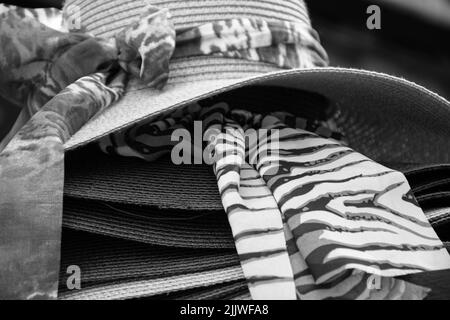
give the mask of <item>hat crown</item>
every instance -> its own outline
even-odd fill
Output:
[[[226,19],[243,18],[257,18],[269,21],[289,21],[311,25],[304,0],[127,0],[67,0],[64,7],[65,17],[70,30],[80,29],[98,36],[107,37],[111,36],[139,17],[144,7],[149,4],[161,8],[169,9],[176,29],[189,28],[207,23]]]

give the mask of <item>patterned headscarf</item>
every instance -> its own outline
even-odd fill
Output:
[[[331,123],[298,118],[285,113],[258,114],[220,104],[201,108],[194,105],[115,134],[101,141],[99,146],[107,152],[153,160],[173,146],[171,141],[158,139],[171,136],[175,129],[183,129],[195,120],[200,120],[211,139],[212,161],[224,207],[230,222],[243,269],[253,298],[316,298],[422,298],[428,291],[392,277],[404,274],[450,267],[450,258],[416,202],[403,175],[376,163],[346,146]],[[137,20],[110,39],[95,38],[81,33],[67,33],[45,26],[22,10],[11,9],[2,14],[0,21],[0,72],[5,76],[0,79],[0,94],[26,110],[24,121],[0,155],[0,231],[2,254],[0,258],[0,295],[4,298],[51,298],[57,296],[64,170],[64,143],[87,121],[120,98],[125,88],[127,75],[138,77],[149,86],[161,89],[167,80],[170,56],[214,55],[267,62],[283,68],[324,66],[328,61],[315,33],[306,26],[284,21],[274,22],[245,18],[214,22],[175,33],[167,10],[148,7]],[[375,274],[380,280],[380,287],[375,292],[367,285]],[[258,143],[246,145],[246,138]]]

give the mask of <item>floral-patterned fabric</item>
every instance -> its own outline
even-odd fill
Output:
[[[450,258],[417,204],[403,175],[380,165],[349,148],[340,140],[340,133],[331,124],[296,118],[281,112],[266,115],[231,109],[226,105],[220,104],[205,108],[189,107],[151,122],[116,133],[99,143],[104,151],[151,160],[173,147],[173,142],[155,138],[177,129],[183,129],[195,120],[201,120],[213,141],[209,146],[223,204],[230,222],[243,269],[254,299],[333,298],[422,298],[427,290],[391,277],[408,273],[450,267]],[[170,12],[150,6],[133,22],[110,39],[100,39],[81,33],[69,33],[51,28],[18,9],[1,10],[0,26],[0,94],[23,109],[23,113],[0,152],[0,229],[2,254],[0,258],[0,297],[5,298],[54,298],[57,294],[64,172],[64,143],[91,118],[119,99],[123,93],[128,75],[137,77],[149,87],[162,88],[167,81],[170,58],[203,55],[215,55],[270,63],[282,68],[299,68],[325,66],[327,58],[314,32],[307,27],[286,21],[272,22],[245,18],[213,22],[176,33],[170,21]],[[246,146],[245,139],[255,134],[260,137],[261,130],[275,130],[255,145]],[[374,274],[381,278],[379,291],[372,291],[363,283]],[[271,143],[275,136],[278,143]]]
[[[0,229],[2,254],[0,260],[0,298],[13,299],[56,298],[59,271],[64,175],[64,143],[92,117],[119,99],[123,93],[126,82],[127,74],[134,74],[150,85],[160,88],[167,79],[168,62],[174,47],[175,32],[168,20],[167,12],[150,7],[140,19],[125,29],[114,39],[97,39],[88,35],[64,33],[48,27],[18,10],[6,10],[0,18],[0,69],[2,76],[0,83],[0,94],[23,108],[28,117],[21,117],[24,126],[16,126],[12,138],[0,154]],[[156,47],[149,45],[155,41],[154,37],[158,38]]]

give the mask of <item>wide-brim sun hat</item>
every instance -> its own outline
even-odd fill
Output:
[[[227,288],[223,294],[227,291],[242,291],[243,276],[238,279],[225,271],[230,268],[240,269],[239,259],[235,249],[212,249],[157,246],[147,244],[142,242],[132,241],[96,234],[64,229],[62,237],[61,260],[59,291],[60,298],[73,294],[66,286],[66,282],[70,275],[65,272],[69,267],[75,265],[79,267],[83,274],[81,290],[77,290],[76,296],[81,295],[94,289],[99,292],[94,298],[106,298],[112,294],[119,295],[125,291],[128,297],[166,295],[171,293],[179,295],[188,294],[187,290],[203,291],[207,289],[212,290],[216,285],[220,287],[241,284],[235,288]],[[153,291],[150,286],[143,292],[130,290],[139,281],[160,285]],[[215,280],[209,277],[209,273],[225,276]],[[184,278],[184,282],[176,283],[170,279]],[[196,279],[198,273],[204,273],[205,277]],[[170,283],[166,286],[160,286],[165,280]],[[208,280],[205,284],[204,280]]]
[[[222,211],[171,212],[171,210],[157,210],[147,207],[125,205],[118,203],[91,201],[84,199],[64,198],[63,226],[73,229],[89,232],[156,245],[186,248],[209,248],[226,249],[235,248],[230,228],[227,224],[226,217]]]
[[[191,57],[175,57],[170,60],[169,81],[162,90],[147,87],[135,79],[131,79],[124,97],[83,126],[65,145],[66,150],[72,150],[119,130],[172,109],[221,93],[252,85],[285,87],[320,93],[339,108],[338,124],[343,130],[350,145],[355,149],[378,161],[421,163],[441,163],[450,161],[450,103],[442,97],[421,86],[401,78],[369,71],[329,67],[297,68],[286,70],[278,66],[263,62],[207,55]],[[111,37],[138,17],[147,4],[169,9],[172,21],[177,31],[211,22],[244,17],[273,21],[288,21],[310,27],[310,19],[304,2],[300,0],[279,1],[275,0],[204,0],[200,1],[160,0],[145,1],[141,0],[124,1],[120,0],[67,0],[64,8],[66,17],[73,20],[74,11],[78,16],[82,30],[99,37]],[[300,109],[303,103],[300,99],[297,104]]]

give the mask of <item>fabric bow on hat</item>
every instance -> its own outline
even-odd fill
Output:
[[[27,17],[21,17],[16,10],[12,9],[3,14],[1,21],[1,43],[0,52],[2,59],[0,65],[2,76],[0,80],[0,94],[20,106],[26,106],[31,115],[38,111],[44,104],[68,85],[81,77],[105,70],[115,62],[119,63],[128,73],[139,78],[150,86],[162,88],[167,81],[168,75],[169,60],[175,47],[175,31],[169,19],[168,11],[149,6],[139,19],[135,21],[111,39],[95,38],[89,35],[81,33],[67,33],[55,30],[34,19]]]
[[[176,42],[180,44],[177,56],[216,55],[261,61],[278,65],[284,68],[303,67],[326,64],[326,55],[314,35],[304,26],[285,21],[268,23],[250,19],[233,19],[210,23],[182,31],[176,36],[167,11],[148,6],[139,18],[110,39],[95,38],[81,33],[67,33],[50,28],[33,18],[43,16],[32,10],[9,8],[0,20],[0,71],[3,77],[0,81],[0,94],[22,108],[22,112],[8,136],[0,143],[0,173],[1,245],[7,252],[0,261],[2,296],[26,298],[43,297],[55,297],[59,262],[59,255],[62,207],[64,143],[94,115],[120,98],[125,86],[126,73],[136,77],[149,86],[161,89],[167,81],[169,64]],[[235,37],[236,30],[241,30],[243,36]]]
[[[213,150],[216,155],[213,164],[224,208],[228,216],[243,269],[253,298],[269,299],[278,298],[422,298],[428,290],[391,277],[409,273],[450,267],[450,259],[441,242],[416,203],[405,177],[399,172],[383,167],[333,138],[338,137],[332,125],[290,117],[282,112],[266,115],[240,110],[230,110],[227,105],[219,104],[203,108],[179,109],[173,113],[159,115],[158,119],[112,134],[115,143],[109,146],[107,138],[99,143],[105,151],[152,160],[166,147],[172,130],[190,125],[193,120],[202,120],[207,129],[218,128]],[[64,171],[64,143],[91,118],[120,98],[126,84],[128,73],[159,89],[167,82],[170,56],[214,55],[266,62],[284,68],[326,65],[326,56],[312,33],[304,26],[285,22],[269,22],[247,18],[218,21],[180,31],[177,37],[168,19],[168,11],[149,7],[142,16],[111,39],[99,39],[83,34],[68,34],[50,29],[29,18],[22,19],[14,10],[8,11],[0,21],[0,72],[5,75],[0,81],[0,94],[27,110],[31,118],[16,126],[17,132],[0,156],[0,298],[54,298],[57,294],[60,248]],[[272,145],[270,135],[248,147],[245,142],[247,129],[277,130],[279,144]],[[372,274],[381,277],[381,291],[373,291],[365,285]]]
[[[12,139],[0,155],[0,247],[2,252],[0,259],[0,298],[13,299],[56,298],[57,292],[60,252],[64,171],[64,143],[92,117],[121,97],[126,83],[126,72],[137,76],[148,84],[161,89],[168,79],[168,64],[175,45],[175,32],[168,18],[168,11],[148,7],[142,16],[112,39],[99,39],[83,34],[69,34],[52,29],[31,18],[22,16],[14,9],[9,10],[0,17],[0,94],[24,109],[11,135]],[[122,70],[117,71],[114,65],[120,65]]]

